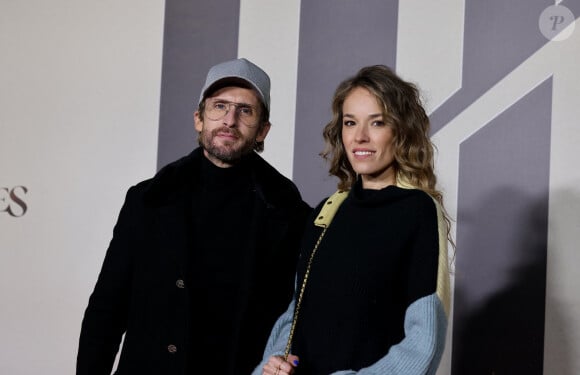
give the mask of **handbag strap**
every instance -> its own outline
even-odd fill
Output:
[[[344,201],[348,194],[348,191],[344,191],[338,190],[326,200],[318,215],[314,221],[315,225],[324,228],[315,244],[307,263],[305,274],[301,286],[294,312],[293,319],[289,335],[284,354],[284,360],[287,360],[290,353],[291,348],[296,325],[305,289],[310,272],[314,256],[324,235],[342,202]]]

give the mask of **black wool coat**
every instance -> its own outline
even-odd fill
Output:
[[[231,318],[237,328],[237,346],[231,353],[223,353],[223,363],[205,363],[201,352],[194,363],[185,364],[188,357],[188,342],[196,338],[188,337],[191,312],[194,308],[186,280],[187,254],[193,241],[191,233],[192,217],[201,213],[193,212],[192,199],[199,176],[203,151],[198,148],[187,156],[165,167],[154,177],[130,188],[121,211],[94,290],[90,297],[82,324],[77,361],[77,375],[110,374],[123,336],[124,341],[116,374],[122,375],[133,374],[184,374],[186,366],[190,368],[190,373],[235,374],[249,373],[260,360],[270,330],[278,316],[285,311],[293,293],[295,267],[304,226],[311,209],[302,199],[295,185],[253,152],[250,156],[253,190],[253,212],[249,213],[252,231],[250,250],[254,252],[251,263],[239,265],[244,277]]]

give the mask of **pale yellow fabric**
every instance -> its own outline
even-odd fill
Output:
[[[450,281],[448,257],[448,250],[447,223],[445,220],[441,206],[437,200],[433,198],[437,211],[439,246],[439,252],[437,290],[437,294],[443,305],[447,316],[449,316],[450,310]],[[416,189],[403,175],[399,174],[397,176],[397,186],[408,189]]]
[[[339,190],[328,198],[323,206],[314,222],[315,225],[321,227],[328,227],[341,204],[348,195],[348,191],[343,191]]]

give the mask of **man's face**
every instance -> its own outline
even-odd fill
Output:
[[[218,90],[205,100],[206,111],[203,115],[196,111],[194,115],[195,128],[199,133],[199,142],[203,149],[205,156],[217,166],[222,167],[230,167],[243,156],[251,152],[256,142],[263,142],[270,128],[270,123],[260,124],[260,116],[261,106],[257,95],[253,90],[239,87],[225,87]],[[221,119],[213,120],[208,116],[208,109],[215,104],[223,108],[228,108],[227,112]],[[240,118],[241,112],[246,109],[252,109],[258,112],[255,122],[248,122],[247,118]]]

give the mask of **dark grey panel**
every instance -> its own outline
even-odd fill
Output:
[[[540,0],[489,0],[487,1],[466,1],[465,8],[465,20],[462,88],[431,114],[432,133],[436,132],[444,126],[494,85],[507,75],[549,41],[540,32],[538,21],[542,11],[550,5],[554,5],[554,1]],[[560,3],[569,7],[576,17],[580,16],[580,0],[573,0]]]
[[[190,152],[196,145],[196,135],[193,125],[193,113],[196,109],[200,91],[209,68],[216,63],[237,57],[239,21],[239,0],[218,0],[204,1],[172,0],[166,2],[164,36],[159,129],[158,152],[158,169],[170,162]]]
[[[306,201],[315,204],[336,189],[336,179],[328,177],[328,167],[318,155],[323,150],[322,130],[331,117],[331,101],[334,90],[341,81],[354,74],[363,66],[378,64],[385,64],[395,68],[397,31],[398,1],[368,0],[362,2],[347,0],[318,0],[316,1],[303,1],[301,5],[299,49],[294,164],[293,176]]]
[[[580,0],[565,0],[560,3],[560,4],[565,6],[569,8],[576,18],[580,17]]]
[[[552,86],[551,77],[460,145],[460,151],[454,315],[452,369],[454,375],[513,374],[541,375],[543,371],[544,320],[546,277],[547,232]]]

